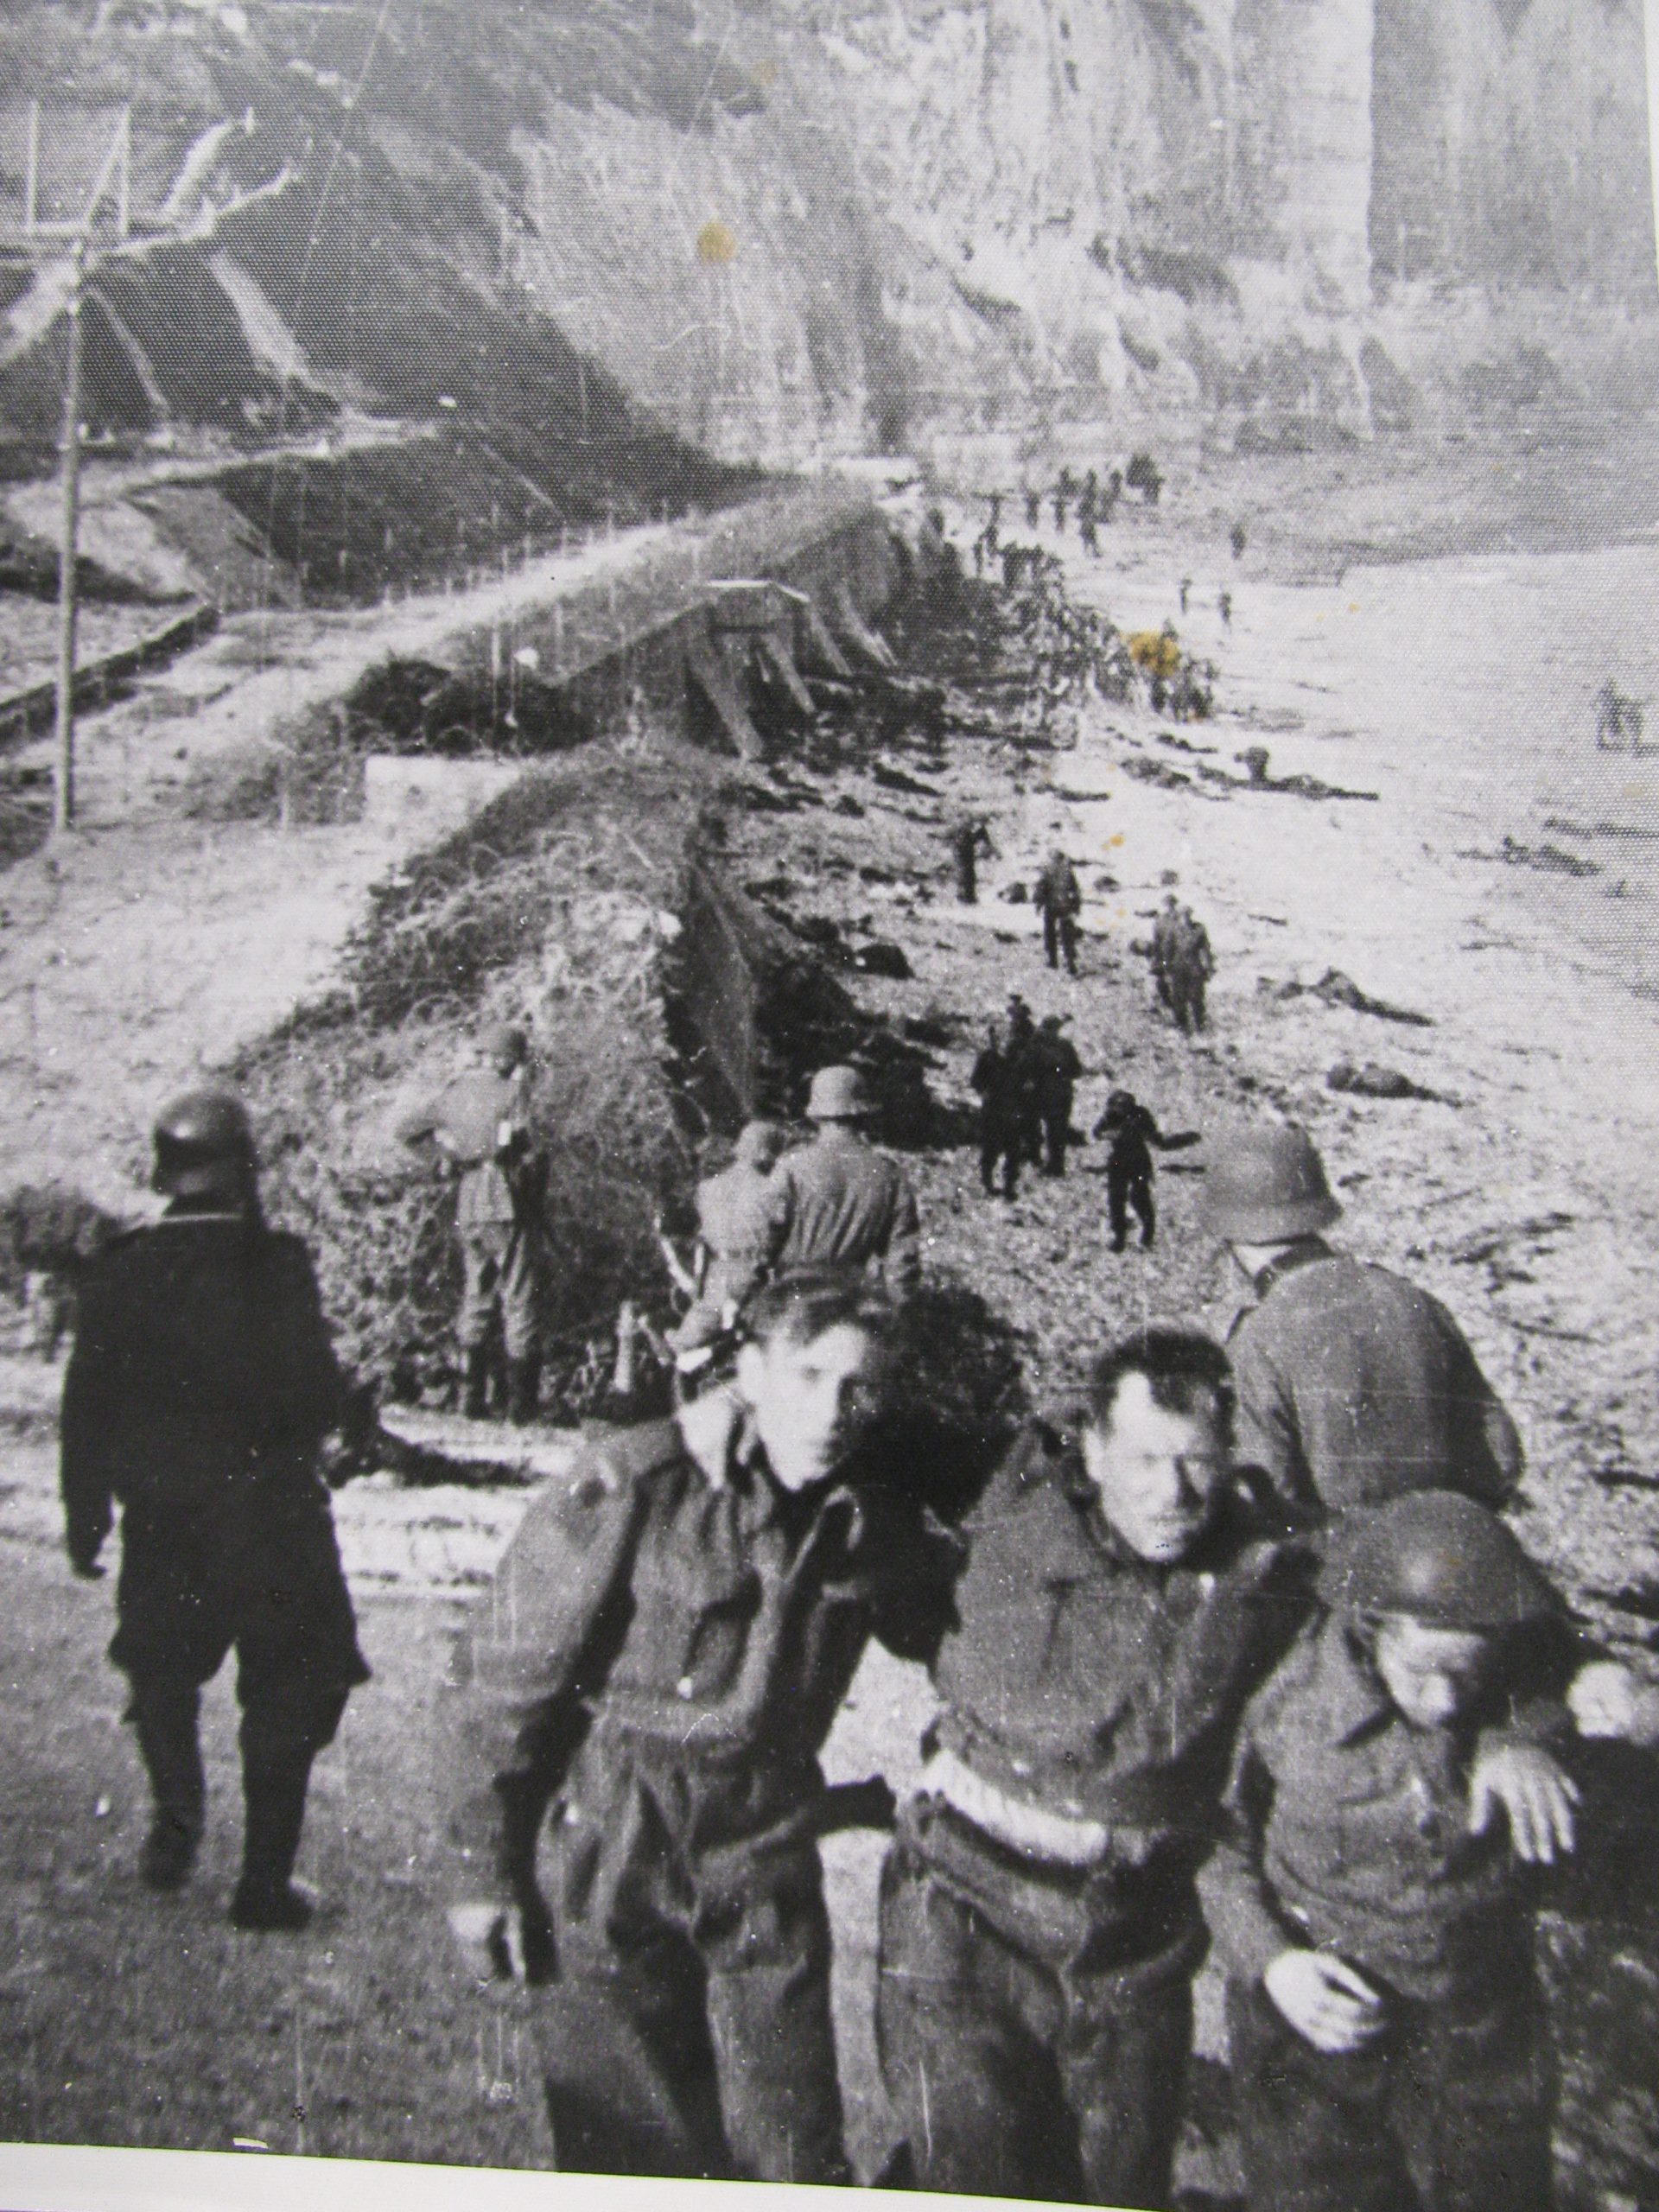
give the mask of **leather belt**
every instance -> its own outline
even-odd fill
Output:
[[[1000,1844],[1024,1855],[1077,1869],[1093,1869],[1110,1863],[1138,1868],[1150,1859],[1159,1838],[1142,1828],[1126,1828],[1088,1818],[1058,1813],[1013,1796],[975,1771],[948,1749],[939,1749],[928,1758],[920,1776],[922,1794],[940,1797],[952,1810]]]

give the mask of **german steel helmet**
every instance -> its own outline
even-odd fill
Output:
[[[1487,1508],[1462,1495],[1443,1490],[1408,1493],[1381,1507],[1357,1510],[1346,1516],[1332,1536],[1320,1578],[1326,1600],[1354,1616],[1402,1614],[1435,1628],[1478,1631],[1510,1628],[1560,1611],[1557,1595],[1506,1525]]]
[[[180,1095],[163,1109],[155,1122],[156,1182],[186,1196],[212,1185],[226,1162],[252,1163],[256,1154],[251,1127],[243,1102],[229,1090],[210,1086]]]
[[[808,1118],[819,1122],[849,1120],[861,1117],[871,1109],[861,1075],[850,1065],[832,1065],[817,1070],[812,1078],[805,1109]]]
[[[1332,1194],[1318,1150],[1304,1129],[1294,1123],[1268,1123],[1224,1133],[1215,1141],[1203,1192],[1202,1218],[1211,1232],[1229,1242],[1266,1244],[1315,1234],[1338,1219],[1343,1208]]]

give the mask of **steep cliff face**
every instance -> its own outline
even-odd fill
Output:
[[[1533,289],[1532,327],[1546,329],[1554,295],[1603,293],[1618,315],[1655,305],[1641,24],[1636,0],[402,0],[397,8],[300,0],[15,0],[0,37],[0,221],[21,213],[27,100],[38,96],[65,208],[85,187],[118,107],[133,105],[136,200],[150,208],[205,143],[191,192],[204,208],[281,175],[283,190],[100,289],[89,336],[90,419],[118,433],[197,423],[249,442],[365,411],[482,434],[472,456],[516,531],[543,512],[605,512],[651,478],[690,498],[719,490],[702,459],[778,461],[1079,420],[1301,420],[1362,430],[1421,419],[1396,371],[1410,354],[1455,396],[1460,372],[1443,358],[1479,321],[1447,309],[1448,289]],[[59,404],[62,286],[0,275],[0,416],[48,441]],[[1576,308],[1573,343],[1594,350]]]
[[[1452,276],[1488,283],[1567,289],[1647,302],[1655,284],[1642,9],[1632,0],[1376,0],[1371,245],[1382,276]]]

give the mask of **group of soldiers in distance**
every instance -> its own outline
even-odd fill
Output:
[[[1200,1960],[1221,1959],[1243,2172],[1252,2212],[1477,2212],[1549,2202],[1551,2094],[1529,1927],[1541,1883],[1580,1840],[1579,1738],[1659,1742],[1659,1688],[1591,1645],[1503,1518],[1523,1471],[1517,1430],[1446,1308],[1395,1272],[1350,1258],[1326,1240],[1341,1209],[1306,1133],[1276,1122],[1211,1132],[1202,1222],[1236,1262],[1248,1300],[1224,1346],[1185,1321],[1145,1326],[1101,1347],[1076,1402],[1029,1421],[987,1477],[908,1371],[904,1308],[924,1282],[922,1226],[906,1177],[867,1135],[874,1103],[855,1069],[823,1068],[810,1084],[811,1142],[780,1158],[746,1137],[728,1187],[702,1193],[706,1253],[673,1415],[588,1435],[569,1474],[541,1487],[460,1638],[445,1697],[450,1929],[479,1976],[534,1986],[556,2160],[562,2170],[847,2182],[819,1839],[852,1820],[892,1829],[880,1888],[876,2046],[901,2143],[884,2178],[937,2189],[1148,2206],[1168,2204]],[[195,1722],[200,1686],[237,1650],[246,1825],[232,1923],[274,1936],[302,1930],[313,1905],[293,1875],[309,1769],[366,1673],[319,1465],[346,1403],[304,1245],[264,1222],[251,1128],[235,1098],[210,1090],[175,1102],[155,1132],[162,1219],[125,1236],[91,1268],[64,1390],[61,1474],[71,1563],[92,1577],[118,1505],[123,1552],[114,1643],[155,1804],[139,1872],[158,1894],[188,1882],[207,1813]],[[900,1804],[882,1778],[830,1792],[818,1758],[871,1637],[929,1669],[938,1700],[918,1783]],[[502,1173],[525,1147],[509,1113],[492,1138]],[[469,1255],[468,1300],[492,1294]]]

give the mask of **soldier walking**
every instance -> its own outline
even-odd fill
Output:
[[[259,1205],[256,1152],[245,1109],[232,1093],[206,1089],[175,1100],[156,1123],[154,1185],[168,1201],[161,1220],[118,1239],[88,1271],[62,1402],[60,1469],[68,1554],[75,1573],[92,1580],[118,1503],[122,1552],[111,1659],[130,1681],[129,1713],[149,1777],[154,1808],[139,1872],[152,1891],[177,1891],[188,1879],[205,1825],[206,1787],[198,1732],[200,1688],[236,1649],[245,1817],[243,1861],[229,1916],[238,1929],[296,1932],[311,1919],[312,1902],[292,1881],[313,1760],[334,1736],[352,1688],[367,1680],[317,1454],[348,1406],[306,1249],[298,1237],[269,1229]]]
[[[1214,957],[1208,932],[1187,906],[1181,907],[1166,957],[1170,1006],[1178,1027],[1185,1036],[1203,1032],[1207,1025],[1205,998],[1208,982],[1214,972]]]
[[[1017,1193],[1019,1173],[1026,1152],[1023,1072],[1006,1049],[995,1023],[988,1026],[987,1039],[974,1063],[969,1082],[980,1098],[979,1136],[981,1182],[987,1195],[995,1195],[1000,1166],[1001,1197],[1012,1200]]]
[[[696,1194],[698,1234],[690,1278],[693,1301],[674,1332],[674,1343],[686,1352],[701,1351],[734,1327],[741,1310],[760,1285],[769,1262],[777,1198],[772,1172],[784,1148],[784,1133],[776,1123],[757,1119],[746,1123],[738,1136],[731,1165],[699,1183]]]
[[[1153,1191],[1154,1170],[1151,1147],[1169,1151],[1188,1148],[1200,1141],[1200,1132],[1162,1133],[1153,1114],[1127,1090],[1113,1090],[1093,1132],[1096,1138],[1107,1137],[1111,1141],[1106,1166],[1112,1251],[1120,1255],[1126,1247],[1129,1211],[1132,1207],[1141,1226],[1141,1249],[1149,1249],[1154,1242],[1156,1218]]]
[[[971,815],[965,817],[951,832],[951,844],[959,903],[970,906],[977,903],[977,860],[982,852],[988,857],[995,851],[983,816]]]
[[[1032,1052],[1036,1103],[1043,1136],[1045,1174],[1052,1178],[1063,1177],[1071,1136],[1071,1122],[1076,1084],[1084,1070],[1074,1044],[1062,1033],[1067,1017],[1048,1014],[1039,1026]]]
[[[1319,1154],[1305,1131],[1294,1124],[1268,1124],[1224,1133],[1214,1141],[1201,1206],[1205,1227],[1228,1244],[1256,1300],[1236,1322],[1229,1343],[1240,1395],[1240,1456],[1261,1470],[1283,1503],[1300,1516],[1320,1518],[1420,1489],[1456,1490],[1492,1507],[1505,1504],[1518,1484],[1523,1460],[1519,1433],[1451,1313],[1432,1296],[1392,1271],[1334,1251],[1322,1233],[1341,1216]]]
[[[1083,903],[1080,886],[1071,861],[1058,848],[1053,849],[1039,875],[1032,900],[1042,918],[1045,957],[1050,968],[1058,968],[1063,957],[1067,974],[1077,974],[1077,919]]]
[[[450,1923],[485,1975],[518,1970],[543,1986],[548,2107],[560,2170],[823,2183],[849,2182],[830,2004],[830,1937],[817,1840],[830,1811],[818,1757],[872,1634],[907,1659],[925,1659],[937,1642],[955,1549],[929,1531],[915,1493],[912,1455],[891,1449],[893,1309],[862,1280],[842,1272],[777,1280],[753,1301],[733,1388],[588,1450],[573,1472],[533,1501],[457,1651],[454,1745],[461,1763],[452,1833],[464,1857]]]
[[[861,1132],[874,1113],[861,1076],[854,1067],[842,1065],[820,1068],[812,1077],[805,1113],[817,1128],[813,1141],[785,1155],[774,1172],[769,1268],[777,1275],[809,1268],[839,1268],[877,1276],[895,1298],[907,1297],[917,1288],[920,1278],[919,1220],[913,1189],[898,1163],[871,1147]]]

